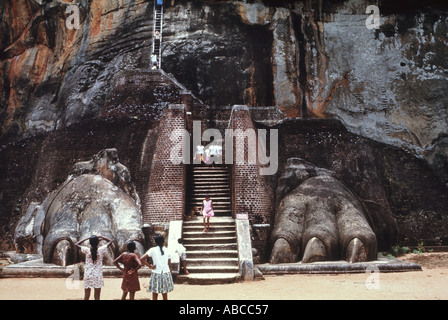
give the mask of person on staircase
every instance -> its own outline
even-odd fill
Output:
[[[200,145],[196,146],[196,151],[195,153],[194,160],[199,162],[199,160],[201,164],[204,160],[204,147],[203,145]]]
[[[180,274],[190,275],[187,269],[187,258],[186,249],[183,244],[183,239],[181,238],[178,239],[178,244],[175,251],[179,256],[181,264]]]
[[[213,203],[209,196],[206,196],[205,200],[203,200],[201,211],[203,216],[204,228],[203,232],[210,232],[210,217],[213,217],[214,215]]]

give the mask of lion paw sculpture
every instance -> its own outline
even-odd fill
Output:
[[[277,193],[278,202],[274,228],[271,237],[272,250],[270,258],[270,264],[301,262],[306,263],[320,261],[346,260],[350,262],[357,262],[375,260],[377,253],[377,239],[372,229],[369,216],[362,203],[343,183],[332,177],[332,172],[315,166],[299,158],[293,158],[288,160],[283,174],[280,178]]]

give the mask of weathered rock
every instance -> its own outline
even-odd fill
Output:
[[[447,80],[446,73],[447,5],[438,1],[401,6],[397,1],[383,2],[379,5],[381,21],[379,30],[366,28],[366,9],[372,2],[365,0],[328,2],[316,1],[166,1],[162,66],[209,106],[244,104],[251,106],[276,105],[290,117],[305,116],[340,119],[352,132],[408,150],[429,162],[442,178],[448,183],[446,137],[447,127],[446,98]],[[153,1],[146,0],[106,1],[77,1],[80,15],[80,29],[66,28],[68,3],[60,1],[8,0],[0,4],[2,40],[0,48],[0,121],[3,141],[14,141],[29,135],[64,127],[99,114],[113,88],[114,75],[123,69],[148,68],[151,43]]]
[[[368,16],[364,11],[371,3],[365,0],[335,1],[174,1],[167,1],[162,66],[209,106],[207,119],[220,117],[214,106],[240,104],[252,106],[273,105],[290,117],[301,116],[335,118],[343,122],[351,132],[398,147],[423,159],[447,182],[446,91],[447,4],[432,7],[435,0],[403,5],[393,0],[380,2],[382,23],[379,30],[368,30],[364,24]],[[63,164],[89,156],[101,148],[115,146],[121,150],[132,150],[134,158],[150,153],[141,140],[152,141],[157,132],[140,132],[117,134],[115,130],[106,130],[109,124],[97,122],[97,116],[105,112],[110,122],[116,121],[117,114],[132,118],[149,113],[148,122],[156,118],[159,105],[133,103],[146,100],[148,90],[119,80],[139,78],[126,73],[146,69],[149,63],[152,28],[152,0],[77,1],[80,12],[80,29],[68,29],[66,25],[68,1],[7,0],[0,2],[0,114],[1,137],[0,241],[9,251],[14,246],[12,234],[16,224],[25,211],[19,204],[41,200],[68,176]],[[338,180],[355,186],[375,222],[375,227],[386,228],[393,220],[386,222],[375,217],[393,213],[400,225],[400,240],[446,243],[446,191],[424,164],[391,149],[383,153],[384,146],[377,149],[356,147],[348,140],[338,142],[334,136],[326,138],[312,133],[296,148],[294,138],[283,142],[282,154],[295,149],[287,158],[299,156],[336,172]],[[383,239],[375,229],[379,243],[392,244],[395,238]],[[132,169],[151,161],[150,156],[143,161],[134,161]],[[98,133],[106,138],[91,138]],[[147,175],[149,168],[139,171]],[[319,157],[323,152],[329,160]]]
[[[305,263],[319,261],[328,261],[344,259],[350,262],[368,261],[376,259],[377,249],[377,240],[371,226],[371,220],[361,201],[343,184],[329,175],[328,171],[319,169],[300,159],[290,159],[284,174],[279,180],[280,194],[285,193],[286,188],[293,188],[293,190],[282,197],[276,213],[275,224],[271,237],[273,249],[271,254],[270,263],[291,263],[300,260]],[[285,182],[288,186],[284,186]]]

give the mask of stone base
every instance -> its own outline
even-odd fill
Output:
[[[379,273],[396,272],[421,271],[423,270],[419,264],[406,262],[393,258],[382,257],[374,261],[358,263],[349,263],[345,261],[319,262],[309,263],[275,264],[260,264],[255,267],[264,275],[302,274],[336,274],[359,273],[366,273],[381,272]]]
[[[0,272],[0,278],[32,278],[36,277],[49,278],[67,278],[71,277],[76,279],[75,271],[77,268],[76,264],[65,267],[53,264],[44,263],[42,258],[37,260],[29,261],[17,264],[13,264],[3,268]],[[122,277],[122,272],[114,266],[103,266],[103,273],[104,277]],[[150,276],[151,270],[145,267],[139,270],[139,276]]]

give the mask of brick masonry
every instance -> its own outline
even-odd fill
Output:
[[[236,161],[238,151],[241,152],[244,150],[237,150],[238,147],[236,141],[238,137],[244,135],[245,130],[252,129],[256,132],[256,128],[253,122],[250,109],[246,106],[234,106],[229,123],[229,129],[242,129],[238,132],[234,131],[233,157],[234,159],[231,169],[232,207],[234,215],[241,213],[247,213],[252,226],[257,225],[269,226],[273,215],[273,210],[274,196],[272,188],[269,184],[268,177],[260,176],[260,170],[261,166],[257,158],[256,163],[251,163],[248,158],[249,146],[246,140],[244,144],[245,160],[242,164]],[[263,228],[263,232],[257,232],[253,229],[252,235],[253,247],[258,250],[258,255],[263,257],[268,246],[270,227]]]
[[[173,142],[170,138],[173,131],[177,129],[185,129],[186,125],[186,110],[185,105],[173,104],[165,109],[160,121],[158,133],[158,137],[151,166],[151,176],[150,174],[147,190],[143,197],[143,202],[142,211],[144,223],[153,223],[168,222],[172,220],[181,220],[185,207],[185,199],[186,169],[184,164],[173,164],[170,158],[172,149],[176,145],[176,141]]]

